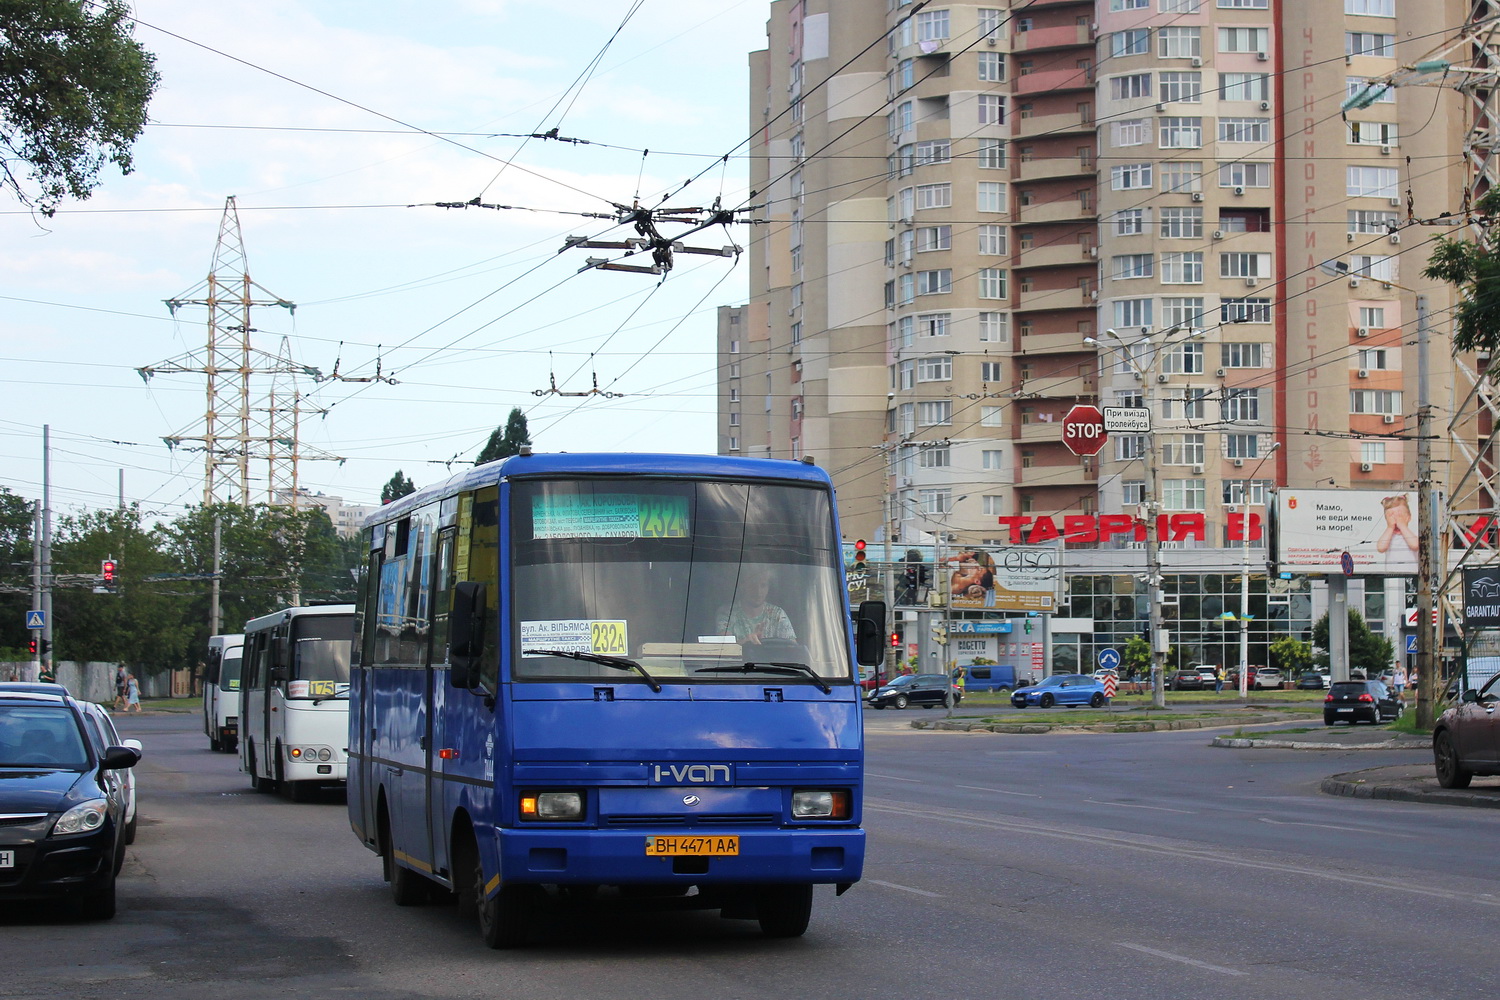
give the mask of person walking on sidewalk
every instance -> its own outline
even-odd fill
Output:
[[[126,689],[126,712],[141,712],[139,683],[134,674],[127,674],[125,685]]]

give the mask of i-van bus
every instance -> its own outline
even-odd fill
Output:
[[[205,733],[212,751],[233,752],[237,746],[243,635],[237,634],[210,636],[202,684],[203,717]]]
[[[248,773],[251,787],[263,791],[279,790],[295,801],[307,800],[320,786],[344,783],[347,772],[348,700],[354,605],[290,607],[246,622],[244,631],[239,742],[242,770]]]
[[[533,455],[524,451],[381,507],[367,522],[350,706],[348,806],[352,830],[380,858],[398,906],[455,894],[492,948],[524,945],[535,913],[553,894],[654,896],[758,922],[767,936],[798,936],[808,927],[814,884],[831,884],[841,893],[862,876],[862,709],[852,660],[872,664],[883,656],[884,606],[866,601],[851,627],[831,480],[823,470],[802,462],[663,455]]]

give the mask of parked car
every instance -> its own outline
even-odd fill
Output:
[[[899,709],[903,709],[913,704],[929,709],[939,706],[951,707],[960,703],[964,692],[945,674],[914,674],[900,676],[873,691],[867,699],[869,704],[876,709],[883,709],[889,706]]]
[[[133,767],[140,759],[139,751],[119,744],[98,749],[90,734],[83,706],[66,694],[20,690],[0,684],[0,813],[7,816],[0,828],[0,900],[14,913],[14,901],[61,899],[69,901],[79,915],[89,919],[111,919],[116,911],[115,880],[125,858],[127,801],[124,782],[111,772]]]
[[[1330,675],[1324,672],[1316,670],[1307,670],[1298,675],[1296,687],[1303,690],[1319,690],[1327,688],[1330,683]]]
[[[1086,705],[1097,708],[1105,704],[1104,688],[1101,682],[1088,675],[1076,674],[1061,674],[1047,677],[1035,685],[1018,689],[1012,694],[1011,703],[1016,708],[1034,706],[1049,708],[1055,705]]]
[[[118,745],[128,747],[143,754],[143,744],[137,739],[121,739],[109,712],[99,705],[81,700],[78,705],[84,710],[90,736],[94,742],[96,752],[102,756],[108,747]],[[122,783],[126,797],[125,840],[127,844],[134,844],[137,831],[137,804],[136,779],[134,767],[105,772]]]
[[[1265,666],[1254,668],[1251,672],[1248,685],[1254,690],[1271,689],[1281,689],[1285,678],[1281,670],[1275,667]]]
[[[1461,693],[1459,703],[1447,709],[1438,719],[1433,732],[1433,748],[1436,777],[1443,788],[1465,788],[1474,776],[1500,774],[1500,712],[1496,711],[1500,698],[1500,673],[1489,679],[1480,690],[1468,689]]]
[[[1218,671],[1216,667],[1207,665],[1198,665],[1196,668],[1205,689],[1212,688],[1216,686],[1218,682]]]
[[[1363,680],[1333,682],[1324,703],[1324,722],[1328,727],[1340,721],[1354,724],[1361,721],[1376,724],[1399,719],[1404,712],[1404,704],[1397,693],[1379,681]]]
[[[1179,691],[1184,690],[1202,690],[1212,687],[1214,682],[1212,669],[1208,667],[1208,673],[1204,674],[1196,664],[1173,672],[1168,677],[1166,683],[1170,689]]]

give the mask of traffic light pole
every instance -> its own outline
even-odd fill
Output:
[[[53,587],[53,570],[51,548],[50,468],[50,425],[43,425],[43,486],[41,506],[41,556],[39,562],[41,589],[39,606],[44,615],[36,663],[37,679],[41,679],[46,659],[54,648],[54,626],[52,593]],[[46,655],[41,650],[48,650]]]

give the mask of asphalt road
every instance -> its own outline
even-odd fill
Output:
[[[869,715],[866,879],[841,898],[820,889],[809,934],[794,941],[764,941],[752,923],[725,921],[710,913],[654,913],[617,906],[574,908],[549,917],[538,945],[522,952],[492,953],[452,907],[396,908],[380,878],[378,861],[350,834],[341,797],[301,806],[250,791],[233,758],[210,753],[191,716],[130,716],[120,728],[144,741],[140,833],[123,874],[120,916],[106,924],[82,924],[25,913],[0,913],[0,997],[29,998],[485,997],[734,1000],[795,997],[1326,998],[1474,997],[1494,991],[1493,943],[1500,928],[1500,878],[1492,861],[1500,820],[1494,811],[1332,797],[1317,791],[1327,774],[1410,761],[1410,754],[1211,749],[1211,733],[1016,736],[912,731],[909,712]]]

